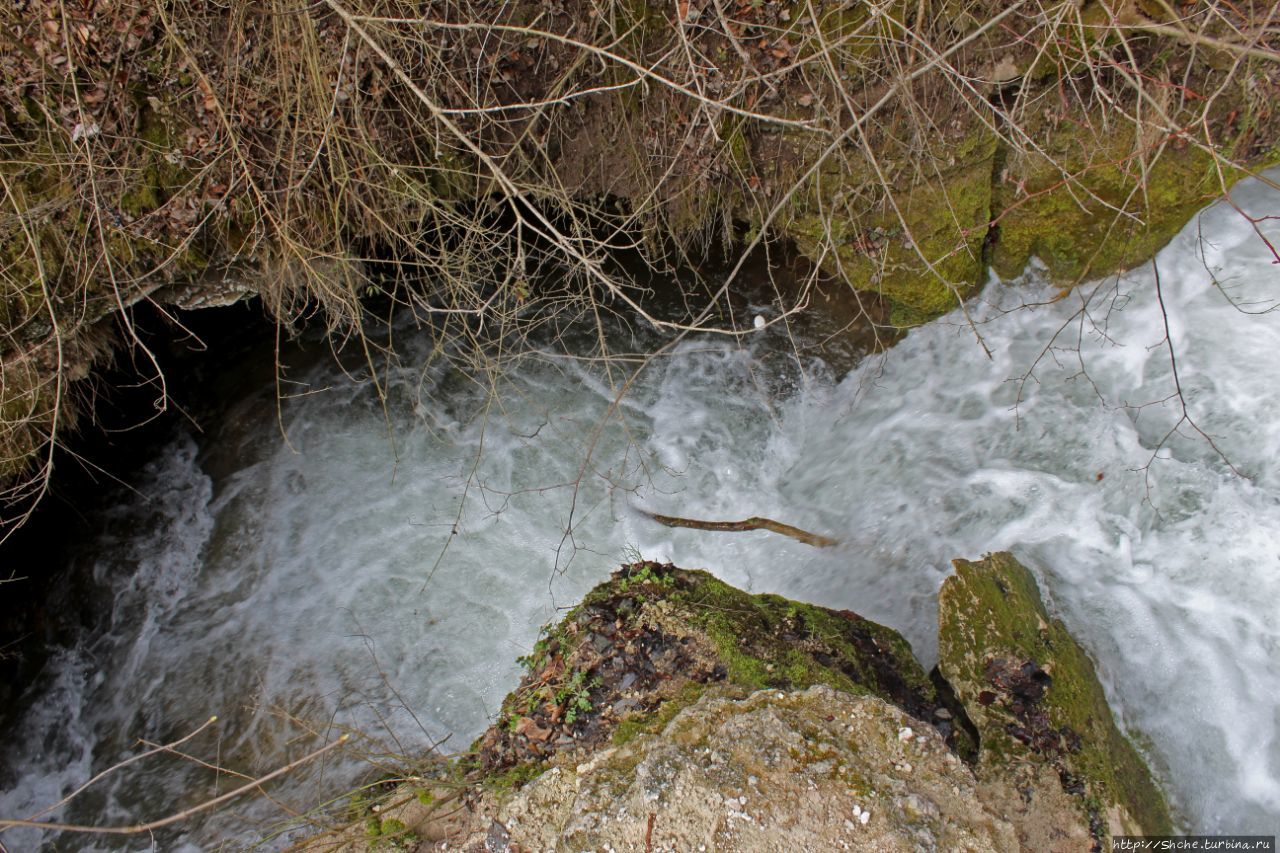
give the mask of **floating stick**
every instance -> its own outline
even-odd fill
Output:
[[[797,527],[768,518],[755,516],[739,521],[707,521],[657,514],[642,509],[638,511],[665,526],[722,532],[737,532],[757,530],[766,530],[786,536],[815,547],[832,547],[840,544],[839,540],[806,531]]]

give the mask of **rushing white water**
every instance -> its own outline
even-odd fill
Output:
[[[1265,313],[1280,295],[1280,268],[1247,221],[1225,204],[1210,209],[1159,255],[1163,313],[1150,267],[1054,301],[1034,271],[1017,283],[991,285],[972,309],[990,358],[957,316],[914,331],[887,355],[867,360],[837,384],[817,364],[779,373],[773,354],[786,345],[778,326],[740,343],[690,341],[645,369],[615,409],[614,378],[586,362],[548,356],[503,381],[496,396],[457,374],[415,367],[411,341],[384,411],[370,390],[325,367],[307,378],[316,392],[284,405],[282,442],[269,389],[246,400],[197,447],[183,435],[162,453],[137,488],[147,496],[110,514],[95,573],[111,601],[104,626],[52,659],[11,744],[0,814],[27,814],[127,753],[135,738],[171,739],[219,712],[218,736],[193,742],[192,750],[246,770],[269,770],[317,743],[286,741],[303,718],[329,735],[348,725],[380,738],[388,751],[411,753],[450,733],[460,748],[480,731],[519,675],[514,658],[528,649],[541,626],[631,552],[710,569],[733,584],[855,610],[903,631],[926,664],[936,657],[936,593],[954,558],[1009,548],[1038,571],[1051,604],[1093,654],[1119,717],[1144,746],[1188,831],[1273,833],[1280,823],[1280,387],[1280,312]],[[70,817],[122,823],[197,802],[214,791],[213,774],[175,760],[150,775],[119,774]],[[708,519],[767,515],[843,539],[842,547],[820,551],[764,533],[716,534],[658,527],[631,506]],[[1235,202],[1258,214],[1280,210],[1280,198],[1255,184],[1235,190]],[[179,841],[203,849],[216,833],[262,830],[199,824]],[[1170,434],[1182,413],[1165,338],[1165,315],[1189,418]],[[283,793],[298,806],[322,788],[314,775]]]

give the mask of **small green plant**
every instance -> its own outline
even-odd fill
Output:
[[[587,681],[587,671],[575,669],[568,680],[555,694],[554,700],[556,704],[565,708],[564,721],[566,725],[573,725],[580,714],[590,711],[593,707],[590,698],[590,691],[601,686],[602,682],[600,677],[596,676]]]
[[[350,796],[346,804],[346,813],[349,820],[356,821],[362,818],[370,812],[373,804],[362,792],[358,791]]]
[[[517,662],[528,671],[532,672],[540,668],[546,662],[550,645],[553,638],[552,631],[553,625],[544,625],[540,630],[540,635],[529,654],[517,657]]]
[[[634,587],[651,584],[669,588],[673,585],[674,580],[670,575],[658,573],[654,571],[655,564],[648,563],[632,564],[628,569],[627,575],[620,580],[618,586],[619,592],[625,593]]]
[[[366,820],[366,841],[371,849],[385,853],[406,853],[415,849],[421,840],[416,834],[409,830],[403,821],[393,818],[380,819],[374,815]]]
[[[489,775],[483,778],[481,784],[488,789],[497,792],[506,792],[516,790],[541,775],[547,768],[545,762],[536,761],[519,763],[503,772]]]

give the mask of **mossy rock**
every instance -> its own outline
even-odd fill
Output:
[[[966,116],[925,152],[906,152],[888,136],[876,144],[882,170],[878,173],[858,154],[837,155],[795,196],[779,231],[855,290],[875,292],[891,304],[891,323],[901,328],[919,325],[952,310],[984,282],[988,267],[1003,278],[1016,277],[1035,256],[1053,281],[1068,286],[1128,269],[1151,259],[1198,211],[1247,174],[1280,163],[1280,146],[1253,155],[1241,150],[1252,126],[1246,109],[1232,127],[1242,145],[1225,145],[1214,155],[1192,141],[1138,134],[1132,124],[1096,113],[1077,119],[1027,115],[1024,131],[1036,144],[1028,151],[1012,151],[985,126]],[[771,179],[783,187],[796,180],[799,164],[810,162],[815,153],[794,137],[769,150],[755,151],[757,162],[772,154],[780,164]],[[926,173],[912,175],[904,163],[926,163]],[[880,187],[882,176],[890,187],[897,210]],[[1243,167],[1225,166],[1222,151]]]
[[[977,562],[954,560],[956,573],[944,582],[939,598],[940,668],[979,732],[981,767],[999,777],[1026,765],[1052,766],[1064,792],[1074,798],[1096,843],[1119,833],[1169,834],[1172,830],[1167,806],[1142,757],[1117,727],[1090,659],[1060,621],[1048,616],[1032,574],[1008,553],[997,553]]]
[[[992,203],[992,177],[998,151],[996,136],[983,128],[968,128],[922,157],[932,163],[933,173],[914,175],[903,164],[914,161],[904,152],[884,152],[880,171],[892,186],[891,196],[879,189],[881,176],[868,164],[851,157],[840,170],[819,175],[808,194],[797,199],[791,220],[781,229],[805,255],[822,260],[830,272],[841,275],[852,289],[876,294],[890,303],[892,325],[905,328],[926,322],[952,310],[982,282],[986,268],[984,254]]]
[[[655,731],[710,690],[739,697],[765,688],[795,690],[822,684],[855,695],[870,695],[883,699],[925,723],[936,724],[955,750],[965,756],[974,755],[974,745],[963,727],[948,722],[961,713],[949,696],[941,696],[914,656],[908,643],[896,632],[847,611],[835,611],[768,594],[753,595],[727,585],[707,573],[650,562],[627,565],[594,590],[556,626],[543,634],[531,655],[523,659],[530,672],[504,702],[498,721],[474,746],[472,764],[485,776],[507,779],[509,768],[573,761],[609,743],[620,744],[642,733]]]
[[[1043,145],[1042,151],[1010,156],[995,183],[992,214],[999,230],[991,251],[991,266],[1000,277],[1011,278],[1021,273],[1032,256],[1043,262],[1050,278],[1064,286],[1122,271],[1148,260],[1188,223],[1194,214],[1245,175],[1244,170],[1222,167],[1213,156],[1196,146],[1178,142],[1162,145],[1150,139],[1137,139],[1132,125],[1121,123],[1106,127],[1101,115],[1068,122],[1034,132]]]
[[[701,779],[719,822],[724,802],[741,806],[771,774],[808,793],[830,780],[842,804],[853,796],[876,813],[870,832],[902,817],[913,834],[930,819],[934,841],[973,819],[1000,838],[965,849],[1105,849],[1113,834],[1171,833],[1167,808],[1140,756],[1117,729],[1089,659],[1059,622],[1048,617],[1031,574],[1006,553],[978,562],[956,561],[957,575],[944,583],[940,606],[942,670],[951,685],[926,675],[900,634],[850,613],[735,589],[707,573],[646,561],[623,566],[541,637],[524,662],[529,672],[504,702],[498,719],[461,760],[447,765],[425,789],[397,789],[395,804],[351,848],[378,850],[388,819],[430,841],[451,843],[480,835],[499,840],[542,827],[564,827],[570,814],[610,824],[603,837],[618,842],[623,799],[643,799],[636,818],[642,834],[662,809],[664,833],[677,825],[670,811],[702,796],[685,791],[662,806],[657,789],[677,778]],[[941,797],[964,795],[968,802],[930,812],[930,766],[942,774]],[[779,772],[765,730],[785,717],[802,725],[774,732],[788,747]],[[784,795],[777,810],[779,833],[805,813]],[[737,709],[766,714],[762,722],[730,723]],[[567,850],[599,845],[574,835]],[[535,849],[562,849],[544,837]],[[721,745],[726,737],[745,751]]]

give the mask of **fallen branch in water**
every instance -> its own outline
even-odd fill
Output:
[[[838,540],[810,532],[769,518],[753,516],[741,521],[707,521],[657,514],[642,509],[638,511],[665,526],[724,532],[737,532],[757,530],[766,530],[786,536],[815,547],[831,547],[840,544]]]

